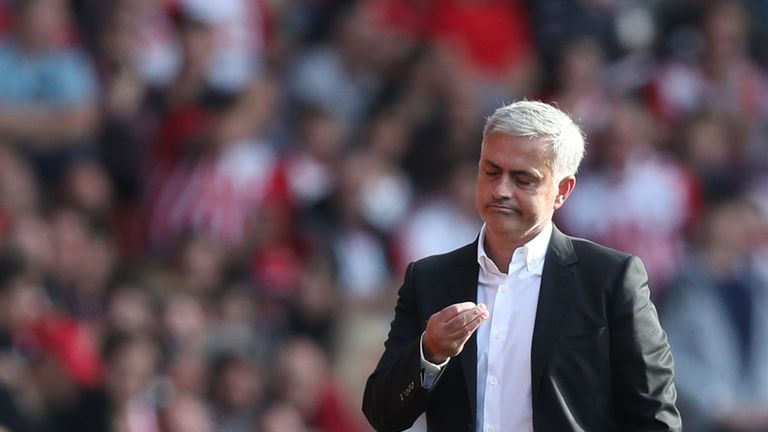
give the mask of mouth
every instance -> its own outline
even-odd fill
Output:
[[[518,213],[518,210],[512,207],[499,204],[489,204],[485,206],[492,211],[501,213],[508,214]]]

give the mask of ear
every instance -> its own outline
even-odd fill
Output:
[[[558,186],[558,190],[553,206],[554,210],[560,209],[564,203],[573,190],[576,184],[576,180],[574,176],[568,176],[560,182]]]

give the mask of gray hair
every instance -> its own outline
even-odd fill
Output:
[[[544,138],[549,145],[552,156],[553,179],[556,184],[568,176],[575,176],[585,153],[585,142],[583,132],[567,114],[554,106],[538,101],[530,101],[522,100],[499,108],[487,119],[483,132],[483,137],[492,132],[500,132],[520,137],[539,138]]]

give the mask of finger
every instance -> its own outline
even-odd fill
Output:
[[[475,311],[474,309],[463,311],[444,323],[444,327],[446,332],[450,334],[454,333],[462,328],[474,317]]]
[[[487,311],[484,311],[472,316],[470,320],[462,327],[454,330],[446,336],[450,339],[467,339],[483,322],[489,318]]]
[[[469,310],[463,311],[447,322],[446,323],[446,330],[450,333],[456,332],[460,330],[477,317],[487,313],[487,310],[477,307]]]
[[[479,308],[484,312],[488,313],[488,316],[490,313],[487,307],[484,303],[478,303],[477,306]]]
[[[444,322],[449,321],[454,318],[458,315],[464,312],[472,310],[476,307],[476,304],[472,302],[464,302],[450,305],[446,307],[437,313],[438,318]]]
[[[481,324],[487,320],[489,316],[485,313],[481,313],[475,317],[462,328],[460,329],[452,335],[451,334],[452,338],[456,338],[461,339],[463,344],[478,328]]]

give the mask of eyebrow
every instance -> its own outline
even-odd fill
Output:
[[[518,169],[516,170],[507,171],[513,175],[523,175],[531,177],[535,179],[541,179],[544,177],[537,172],[533,170]],[[480,162],[481,164],[486,165],[493,169],[504,171],[502,167],[487,159],[482,159]]]

